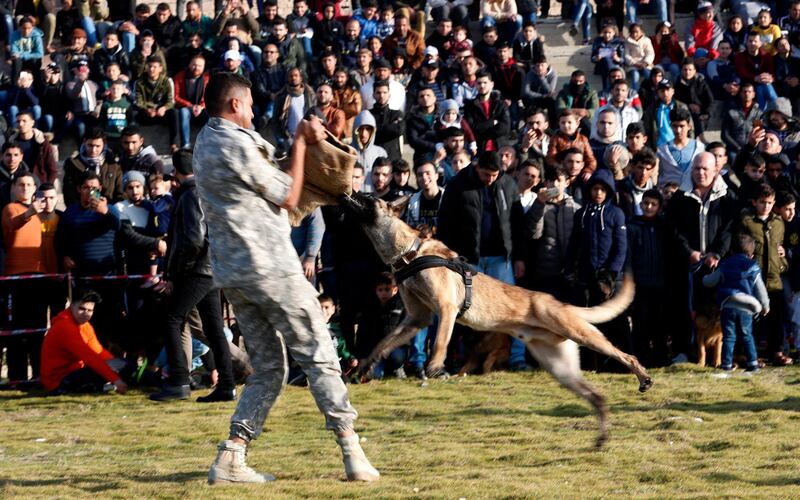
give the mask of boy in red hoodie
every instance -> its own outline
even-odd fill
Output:
[[[703,69],[709,61],[715,59],[719,54],[717,50],[718,44],[723,38],[723,31],[719,24],[714,21],[714,14],[712,2],[702,1],[698,5],[696,18],[694,23],[690,27],[686,35],[685,45],[687,54],[695,59],[695,64],[699,69]]]
[[[50,328],[44,338],[42,349],[40,379],[45,390],[60,394],[82,392],[101,392],[107,382],[112,384],[115,391],[123,395],[129,388],[115,368],[121,369],[125,362],[117,359],[100,345],[90,322],[96,304],[102,300],[96,292],[87,290],[75,294],[75,299],[70,306],[55,317]]]

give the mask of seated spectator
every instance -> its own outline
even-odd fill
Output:
[[[82,17],[81,24],[87,35],[90,46],[94,47],[99,41],[103,39],[107,30],[111,28],[112,24],[109,20],[110,11],[107,0],[79,0],[78,7]]]
[[[119,154],[121,150],[121,135],[123,130],[133,122],[133,105],[125,94],[126,85],[121,80],[117,80],[110,85],[110,94],[102,105],[99,118],[99,126],[106,134],[109,149],[115,154]]]
[[[498,35],[503,42],[512,43],[517,33],[522,27],[522,17],[518,13],[516,0],[481,0],[480,4],[481,10],[481,23],[482,27],[489,26],[496,26],[498,30]]]
[[[774,56],[777,51],[774,43],[783,36],[780,27],[772,22],[772,15],[769,8],[765,8],[759,11],[757,22],[751,27],[751,31],[758,33],[762,41],[762,47],[768,54]]]
[[[438,136],[439,142],[445,142],[447,138],[452,136],[452,132],[447,129],[454,128],[462,130],[463,134],[460,135],[468,148],[474,155],[477,151],[477,145],[476,138],[469,124],[459,111],[456,101],[449,99],[444,101],[437,107],[439,111],[438,117],[434,127]]]
[[[406,55],[410,66],[415,69],[420,67],[424,58],[425,42],[419,33],[411,29],[408,17],[400,15],[395,17],[395,31],[384,41],[383,48],[387,55],[391,55],[393,51],[400,47],[404,47],[406,51]]]
[[[380,18],[377,25],[375,36],[382,40],[388,38],[394,31],[395,24],[394,15],[394,9],[391,4],[386,4],[381,7],[379,14]],[[425,33],[421,33],[422,36]]]
[[[219,9],[216,17],[213,22],[213,28],[216,35],[221,35],[226,25],[232,21],[239,23],[250,39],[245,42],[249,44],[255,34],[260,32],[257,9],[251,8],[248,1],[244,0],[229,0],[223,8]]]
[[[677,34],[675,33],[673,25],[667,21],[659,23],[656,27],[655,33],[651,38],[655,55],[654,63],[670,74],[671,79],[677,78],[680,73],[680,63],[685,57],[685,53],[679,42]]]
[[[269,43],[275,44],[278,48],[280,55],[279,61],[289,68],[296,67],[306,74],[307,68],[307,60],[304,48],[300,42],[289,35],[288,28],[285,20],[281,18],[276,18],[272,30],[272,34],[268,40]],[[355,22],[356,26],[359,24]]]
[[[588,0],[578,0],[574,5],[572,10],[573,14],[571,28],[570,26],[569,34],[574,37],[578,35],[578,27],[580,24],[583,37],[582,45],[588,45],[591,41],[590,37],[591,27],[591,21],[593,13],[593,8]]]
[[[180,19],[172,13],[168,3],[162,2],[157,5],[155,13],[150,16],[144,24],[144,29],[150,30],[154,35],[156,41],[162,49],[168,52],[174,47],[178,47],[182,45],[182,27]]]
[[[523,66],[524,71],[529,71],[535,62],[545,57],[544,50],[544,45],[536,30],[535,22],[527,20],[523,24],[521,36],[516,38],[513,42],[513,56],[515,60]]]
[[[411,172],[411,167],[409,163],[401,158],[400,159],[396,159],[391,162],[392,170],[392,179],[390,185],[394,194],[398,199],[411,196],[415,190],[409,185],[409,181]]]
[[[534,108],[527,108],[525,115],[525,125],[520,131],[520,136],[518,140],[518,152],[521,160],[534,159],[543,164],[548,151],[550,142],[548,113],[542,109]]]
[[[309,10],[307,0],[294,0],[292,13],[287,16],[287,23],[294,38],[299,39],[303,45],[306,54],[309,58],[313,56],[312,47],[312,39],[314,35],[313,25],[315,21],[315,14]],[[362,25],[362,34],[368,36],[363,30]]]
[[[324,120],[327,129],[336,139],[341,139],[344,135],[344,129],[346,122],[345,113],[333,105],[333,92],[331,84],[321,84],[318,88],[316,94],[317,100],[316,110]],[[374,117],[371,122],[373,123],[370,138],[374,140]]]
[[[559,130],[552,136],[548,150],[546,161],[547,165],[554,169],[561,160],[561,153],[574,148],[582,153],[585,164],[584,169],[582,174],[586,179],[593,174],[597,167],[597,163],[589,143],[589,139],[582,135],[578,128],[578,120],[576,114],[572,111],[567,109],[561,112],[559,118]]]
[[[533,61],[523,83],[521,99],[527,108],[540,108],[546,111],[548,120],[555,120],[556,111],[557,81],[558,77],[554,68],[549,64],[544,56]]]
[[[193,123],[199,126],[203,126],[209,117],[205,109],[205,89],[208,85],[209,75],[205,71],[205,60],[202,56],[198,55],[191,59],[188,69],[182,71],[176,75],[174,80],[175,90],[175,104],[177,109],[181,135],[181,147],[185,149],[191,149],[190,131]]]
[[[327,325],[329,331],[340,362],[343,377],[347,378],[354,368],[358,366],[359,362],[357,358],[351,354],[343,336],[336,309],[336,305],[331,296],[325,293],[321,293],[318,297]]]
[[[63,167],[64,172],[63,187],[64,203],[68,208],[81,202],[85,210],[91,205],[96,205],[88,196],[89,188],[83,189],[87,182],[85,178],[90,172],[95,175],[94,180],[98,183],[96,195],[105,198],[107,204],[113,204],[122,199],[124,195],[122,184],[122,171],[119,165],[114,162],[114,157],[106,155],[106,137],[102,130],[95,129],[87,134],[78,152],[73,153],[71,157],[65,160]],[[83,190],[88,191],[84,197]]]
[[[83,29],[77,28],[72,32],[71,44],[63,49],[53,57],[62,68],[63,73],[70,76],[70,78],[74,78],[74,72],[80,65],[87,64],[91,69],[92,57],[92,52],[87,45],[87,34]]]
[[[331,3],[326,3],[322,8],[321,13],[321,17],[315,25],[314,30],[315,35],[312,41],[313,46],[316,52],[320,53],[326,50],[334,50],[338,45],[338,40],[344,36],[345,28],[341,21],[336,18],[336,6]],[[262,39],[264,38],[262,30]],[[264,25],[262,22],[262,29]]]
[[[44,133],[34,127],[35,123],[33,115],[30,111],[21,111],[17,118],[17,131],[9,136],[8,141],[18,143],[23,153],[23,159],[25,164],[40,182],[51,184],[57,179],[58,175],[57,153]]]
[[[659,146],[657,151],[660,164],[659,179],[659,185],[663,185],[669,182],[677,182],[680,186],[691,173],[691,168],[694,158],[705,151],[704,145],[701,141],[690,138],[691,127],[691,115],[684,110],[674,109],[669,112],[670,127],[673,134],[673,139]]]
[[[62,46],[69,45],[72,32],[76,28],[81,28],[81,15],[77,8],[74,4],[74,0],[61,0],[61,8],[56,14],[56,26],[53,38],[57,38]]]
[[[214,35],[213,24],[213,20],[209,17],[204,15],[199,1],[190,0],[186,4],[186,15],[181,25],[184,38],[194,34],[199,34],[201,39],[206,41],[206,46],[210,46],[212,40]]]
[[[568,110],[575,115],[586,135],[590,132],[590,126],[593,112],[598,108],[598,95],[590,86],[587,82],[585,73],[581,70],[576,70],[572,72],[569,82],[564,84],[563,89],[557,94],[556,108],[559,115],[564,111]]]
[[[272,34],[272,29],[276,20],[279,18],[277,0],[264,0],[263,5],[261,9],[262,15],[257,18],[259,29],[257,33],[253,33],[253,36],[262,40],[266,40],[270,38]],[[331,16],[331,18],[338,18],[341,14],[338,1],[334,6],[334,12]]]
[[[756,96],[756,101],[762,109],[766,107],[767,103],[775,100],[777,96],[773,86],[775,69],[773,57],[762,47],[762,40],[758,32],[752,31],[747,36],[745,51],[737,53],[734,60],[736,71],[742,82],[749,82],[755,84]]]
[[[627,148],[632,156],[646,148],[652,151],[652,150],[647,143],[648,138],[642,122],[629,124],[626,130],[625,140]]]
[[[157,56],[151,56],[148,60],[146,76],[137,80],[135,105],[137,122],[143,125],[158,124],[167,126],[169,131],[169,142],[173,151],[178,149],[176,140],[178,125],[178,115],[175,109],[175,92],[173,80],[166,75],[162,62]]]
[[[59,144],[64,129],[63,125],[66,120],[68,111],[68,105],[64,96],[64,90],[65,86],[62,77],[60,66],[56,63],[50,63],[42,70],[43,76],[39,86],[38,94],[40,98],[40,105],[42,109],[42,116],[40,124],[40,128],[45,132],[54,132],[53,144]]]
[[[714,8],[712,3],[707,1],[701,1],[698,5],[696,11],[696,19],[687,32],[685,43],[687,55],[693,58],[698,68],[704,69],[709,61],[715,59],[718,55],[717,48],[719,43],[723,38],[723,33],[722,29],[714,19]]]
[[[372,191],[376,197],[388,203],[399,198],[392,188],[392,163],[387,157],[379,157],[374,162],[372,168],[371,182],[370,183]]]
[[[374,144],[376,135],[376,125],[374,117],[370,112],[365,110],[358,114],[354,122],[353,139],[353,146],[356,150],[358,155],[358,162],[363,168],[365,179],[365,183],[363,187],[364,192],[372,192],[372,171],[373,165],[378,158],[385,158],[388,156],[386,151],[382,148]]]
[[[620,139],[621,133],[621,129],[617,113],[609,109],[596,113],[596,123],[592,130],[592,134],[589,140],[589,145],[593,155],[597,162],[597,169],[609,169],[612,167],[604,162],[604,158],[608,149],[615,144],[622,144]]]
[[[450,50],[453,45],[453,21],[447,17],[442,17],[432,14],[432,16],[436,25],[435,31],[425,40],[426,47],[433,47],[437,49],[440,54],[449,54]],[[440,9],[440,7],[432,7],[432,12]]]
[[[33,85],[34,81],[33,75],[27,71],[20,71],[16,84],[9,92],[7,98],[7,111],[9,122],[12,124],[16,123],[18,113],[23,110],[28,111],[34,116],[34,120],[38,120],[41,116],[41,108],[38,96]]]
[[[76,293],[70,308],[55,317],[42,346],[42,358],[41,383],[45,389],[56,394],[62,394],[103,391],[107,382],[118,392],[124,394],[128,387],[117,370],[124,367],[125,362],[117,359],[100,345],[91,322],[95,308],[101,301],[100,296],[94,292],[86,290]]]
[[[624,63],[625,59],[625,45],[622,39],[617,36],[618,33],[616,27],[612,25],[607,25],[602,28],[598,37],[594,40],[592,45],[591,60],[594,64],[594,74],[601,75],[604,87],[608,86],[608,73],[612,66],[618,66]]]
[[[82,61],[74,70],[74,79],[65,85],[65,94],[69,101],[65,129],[74,128],[77,142],[82,141],[87,131],[95,126],[102,104],[97,98],[99,87],[94,81],[90,80],[90,70],[88,61]]]
[[[694,133],[697,138],[703,142],[706,142],[703,135],[705,128],[704,123],[708,121],[710,109],[714,99],[713,93],[704,76],[698,73],[695,61],[691,59],[687,59],[684,63],[681,69],[681,78],[678,79],[675,85],[675,99],[686,104],[689,108],[692,118]]]
[[[603,111],[612,111],[617,115],[617,119],[619,126],[614,137],[615,141],[622,141],[624,137],[624,133],[631,124],[639,122],[641,113],[634,103],[639,99],[629,100],[629,86],[626,80],[622,79],[618,79],[613,82],[610,98],[606,104],[599,108],[598,112],[594,114],[592,126],[593,132],[596,128],[597,118]]]
[[[746,37],[748,32],[745,28],[745,24],[742,16],[735,14],[727,20],[727,28],[723,34],[723,40],[728,41],[734,54],[745,50],[746,46]]]
[[[480,68],[480,64],[475,56],[470,55],[463,58],[463,60],[457,65],[460,70],[460,75],[456,76],[455,74],[452,76],[453,80],[450,91],[453,99],[458,103],[459,107],[463,107],[464,103],[468,100],[474,99],[477,95],[477,73]]]
[[[629,25],[629,37],[625,39],[624,46],[624,61],[627,72],[631,79],[631,85],[634,90],[638,90],[640,85],[640,81],[648,79],[655,59],[655,53],[651,39],[645,36],[642,26],[636,23]]]
[[[400,141],[405,131],[405,123],[403,113],[398,110],[394,110],[389,107],[389,92],[390,86],[388,81],[378,81],[373,84],[373,94],[375,101],[374,106],[369,110],[375,119],[376,127],[375,144],[385,149],[388,157],[395,158],[401,156],[400,145]]]
[[[14,81],[18,78],[21,71],[25,70],[32,74],[38,74],[42,59],[44,55],[43,34],[35,25],[33,18],[26,16],[21,19],[18,28],[11,37],[10,54],[10,58],[12,62],[13,77]]]
[[[353,80],[346,69],[342,67],[338,67],[335,71],[332,83],[334,99],[334,105],[345,113],[346,125],[345,123],[344,134],[345,143],[349,139],[353,129],[353,123],[355,118],[362,109],[362,100],[358,85]]]
[[[800,109],[800,76],[800,58],[793,54],[793,49],[789,41],[786,37],[782,37],[775,41],[776,53],[774,60],[775,68],[775,74],[777,82],[776,87],[776,91],[779,96],[788,98],[794,109]]]
[[[140,129],[135,126],[129,126],[121,131],[121,153],[119,159],[122,172],[126,173],[133,170],[141,172],[146,176],[165,173],[165,166],[156,151],[152,145],[144,146],[144,138]]]
[[[494,83],[491,73],[482,70],[477,76],[477,95],[475,99],[466,102],[463,109],[464,117],[474,133],[479,151],[497,151],[503,145],[509,134],[511,125],[511,120],[508,107],[499,92],[494,91]]]
[[[435,151],[438,138],[435,128],[435,124],[437,112],[436,101],[433,90],[426,87],[418,89],[417,98],[417,106],[411,108],[406,119],[406,136],[408,143],[414,150],[414,163],[417,164],[425,159],[429,160]]]
[[[444,190],[438,185],[439,175],[434,165],[430,162],[424,162],[416,168],[416,179],[419,190],[411,196],[402,219],[412,228],[419,229],[424,225],[435,235],[438,224],[438,212]]]
[[[727,100],[726,106],[722,113],[721,138],[729,150],[731,159],[735,159],[736,156],[746,143],[754,126],[755,121],[761,118],[762,112],[755,100],[755,89],[752,83],[746,82],[740,87],[738,99]]]
[[[263,59],[261,64],[251,76],[255,120],[257,129],[263,128],[263,120],[269,121],[274,113],[275,100],[278,92],[284,87],[287,76],[287,69],[282,63],[278,62],[278,49],[276,45],[269,43],[263,47]]]
[[[137,81],[146,76],[147,71],[150,58],[153,57],[158,58],[161,62],[163,67],[166,67],[166,59],[162,50],[157,43],[153,34],[150,30],[143,30],[138,38],[137,44],[130,56],[131,73],[130,76],[132,80]]]
[[[730,44],[727,40],[721,40],[718,46],[718,50],[719,54],[717,58],[709,62],[706,68],[706,74],[713,93],[716,99],[724,100],[728,97],[724,88],[731,83],[738,80],[736,73],[734,62],[734,53]]]
[[[129,57],[120,44],[118,32],[111,30],[106,33],[101,46],[93,53],[93,75],[96,81],[106,75],[106,69],[109,64],[113,63],[117,64],[122,75],[124,75],[123,79],[129,79],[131,71]]]

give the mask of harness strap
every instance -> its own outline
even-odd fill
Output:
[[[471,307],[472,301],[472,289],[473,273],[467,263],[462,259],[447,259],[437,256],[420,256],[410,261],[407,265],[393,271],[398,284],[424,270],[437,267],[445,267],[452,271],[461,275],[465,288],[464,301],[456,317],[461,317]]]

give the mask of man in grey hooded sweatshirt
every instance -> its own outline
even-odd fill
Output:
[[[362,165],[364,172],[365,183],[363,189],[364,192],[373,192],[372,179],[372,168],[376,159],[380,157],[388,157],[387,151],[383,148],[374,144],[375,138],[376,124],[374,116],[368,111],[364,110],[357,115],[354,122],[353,137],[352,145],[358,151],[358,163]]]

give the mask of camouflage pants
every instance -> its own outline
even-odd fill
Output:
[[[248,441],[259,436],[266,418],[287,380],[288,371],[287,350],[302,368],[308,378],[309,387],[319,409],[325,417],[327,429],[340,432],[352,429],[357,413],[350,403],[346,386],[342,380],[339,361],[313,288],[301,274],[267,282],[263,281],[223,290],[234,308],[254,371],[248,379],[231,421],[231,435],[240,437]]]

